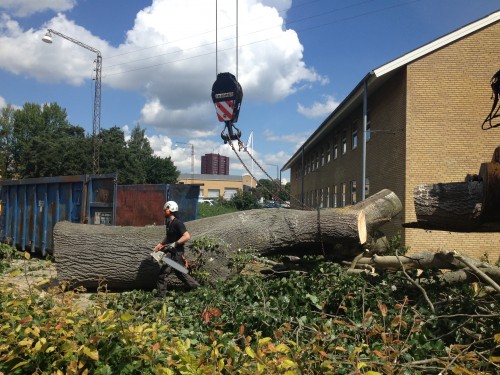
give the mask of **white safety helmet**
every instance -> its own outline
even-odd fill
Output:
[[[165,210],[169,210],[172,213],[178,212],[178,206],[176,202],[174,201],[167,201],[164,205],[163,209]]]

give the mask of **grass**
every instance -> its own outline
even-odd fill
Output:
[[[210,217],[228,213],[235,212],[238,210],[235,207],[223,204],[217,203],[213,205],[210,205],[205,203],[201,203],[199,204],[198,205],[198,219]]]

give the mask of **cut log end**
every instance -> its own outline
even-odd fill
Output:
[[[362,245],[366,243],[368,238],[367,229],[366,216],[364,210],[360,210],[359,212],[358,219],[358,229],[360,244]]]

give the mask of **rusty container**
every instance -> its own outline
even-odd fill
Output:
[[[164,214],[162,209],[165,202],[171,200],[176,201],[179,206],[179,217],[184,221],[189,221],[197,219],[198,207],[199,185],[181,184],[145,184],[141,185],[117,185],[116,225],[121,226],[133,226],[164,225]]]

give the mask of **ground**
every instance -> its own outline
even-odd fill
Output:
[[[33,258],[28,260],[24,259],[15,259],[10,261],[10,268],[3,273],[0,277],[1,281],[23,293],[28,293],[32,290],[36,289],[41,290],[42,297],[50,289],[57,289],[62,290],[62,286],[58,284],[56,267],[53,261],[42,259]],[[82,292],[75,294],[74,300],[77,305],[83,308],[89,305],[91,293]]]

